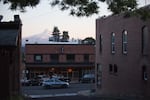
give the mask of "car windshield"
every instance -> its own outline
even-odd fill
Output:
[[[87,78],[89,78],[90,76],[90,78],[95,76],[93,75],[95,74],[86,74],[82,77]]]
[[[54,80],[53,80],[49,79],[51,80],[47,80],[44,82],[54,82]]]

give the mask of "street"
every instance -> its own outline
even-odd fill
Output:
[[[101,100],[99,99],[101,98],[97,97],[91,96],[92,97],[86,96],[64,96],[60,97],[57,97],[45,98],[32,99],[30,98],[25,100]],[[111,99],[101,99],[102,100],[113,100]]]
[[[94,84],[89,83],[87,84],[75,83],[73,83],[67,88],[51,89],[46,89],[41,86],[23,86],[22,89],[22,94],[23,94],[31,98],[39,98],[54,97],[69,96],[74,96],[78,95],[78,92],[81,91],[89,90],[94,89]]]

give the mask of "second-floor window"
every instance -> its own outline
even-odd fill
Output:
[[[123,54],[127,54],[127,45],[128,41],[127,40],[128,33],[125,29],[122,34],[123,35],[122,38],[123,39],[122,42],[122,48]]]
[[[147,55],[149,51],[148,52],[149,40],[149,36],[148,27],[146,26],[145,25],[142,29],[142,53],[143,55]]]
[[[84,62],[89,62],[89,56],[90,55],[86,54],[84,56]]]
[[[99,51],[101,54],[102,50],[102,35],[100,33],[99,40]]]
[[[59,60],[59,55],[57,54],[51,54],[50,56],[51,62],[58,62]]]
[[[115,52],[115,33],[113,31],[111,34],[111,53],[114,54]]]
[[[73,54],[67,54],[66,56],[67,62],[74,62],[75,60],[75,55]]]
[[[38,54],[35,54],[34,57],[34,61],[37,62],[42,62],[42,55]]]

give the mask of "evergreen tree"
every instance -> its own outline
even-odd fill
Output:
[[[61,41],[64,42],[68,42],[69,38],[68,31],[63,31],[63,33]]]
[[[53,37],[54,40],[52,41],[59,42],[60,40],[60,32],[58,28],[58,27],[55,26],[52,33]]]

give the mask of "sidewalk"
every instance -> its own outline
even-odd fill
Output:
[[[78,95],[87,96],[92,96],[98,98],[100,99],[98,100],[148,100],[150,100],[145,98],[145,99],[144,98],[134,97],[122,96],[118,97],[112,96],[104,96],[96,93],[95,89],[93,89],[91,90],[80,91],[79,90]]]
[[[79,90],[78,95],[87,96],[96,96],[95,89],[93,89],[91,90],[80,91]]]

